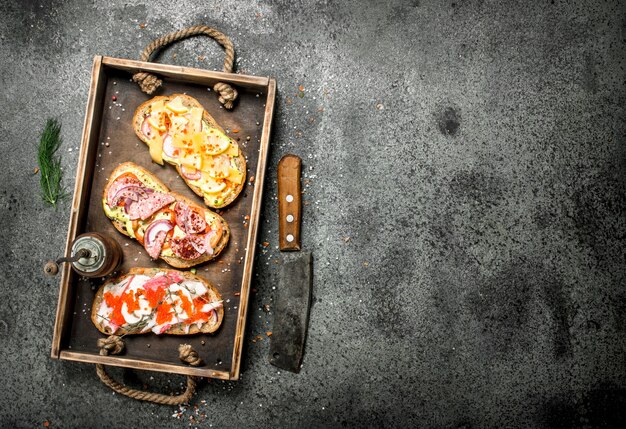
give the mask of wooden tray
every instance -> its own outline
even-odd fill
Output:
[[[231,380],[238,380],[263,187],[275,95],[274,79],[208,71],[175,66],[95,56],[66,245],[66,255],[74,239],[83,232],[95,231],[107,234],[119,242],[123,250],[124,260],[119,272],[134,267],[168,267],[167,263],[151,261],[141,245],[116,231],[102,210],[101,198],[106,179],[118,164],[131,160],[157,175],[170,188],[203,205],[202,199],[192,192],[171,166],[162,166],[152,163],[147,147],[135,136],[131,121],[135,108],[152,97],[143,93],[130,77],[137,71],[149,71],[163,79],[163,85],[156,95],[163,95],[183,92],[195,97],[223,128],[230,131],[230,136],[238,140],[247,161],[247,180],[245,188],[235,202],[219,212],[229,224],[232,232],[229,244],[217,259],[197,266],[197,274],[207,279],[218,288],[224,300],[225,316],[221,328],[214,335],[175,336],[150,334],[124,337],[127,350],[120,356],[100,356],[96,340],[104,336],[93,325],[90,319],[92,300],[103,279],[84,279],[75,274],[67,263],[63,266],[51,354],[53,358]],[[218,81],[231,83],[239,92],[237,104],[231,112],[222,108],[213,92],[208,90]],[[178,359],[178,346],[181,342],[191,344],[205,363],[199,367],[189,367]],[[253,183],[247,181],[254,175]]]

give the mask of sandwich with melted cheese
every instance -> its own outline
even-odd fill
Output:
[[[104,189],[102,200],[104,212],[118,231],[138,241],[153,259],[161,258],[170,265],[177,268],[186,268],[199,264],[217,257],[227,244],[230,234],[229,226],[221,216],[168,189],[158,178],[142,167],[131,162],[127,162],[120,165],[112,172]]]
[[[222,298],[216,288],[206,280],[189,272],[165,269],[133,268],[126,274],[109,280],[99,288],[94,298],[91,317],[93,323],[98,330],[107,335],[121,335],[155,333],[155,334],[190,335],[198,333],[213,333],[218,330],[224,317]]]
[[[244,187],[246,175],[246,160],[237,142],[229,137],[224,130],[196,99],[184,94],[174,94],[169,96],[157,96],[143,103],[136,109],[133,119],[133,127],[138,138],[148,145],[150,154],[154,162],[162,165],[166,162],[175,166],[179,174],[196,194],[203,198],[206,205],[213,208],[222,208],[234,201]]]

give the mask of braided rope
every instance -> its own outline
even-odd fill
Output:
[[[96,372],[101,381],[117,393],[127,396],[134,399],[166,405],[177,405],[189,403],[195,392],[197,382],[195,377],[191,376],[187,376],[187,384],[186,389],[182,394],[174,396],[144,391],[130,388],[118,382],[108,375],[103,364],[96,364]],[[98,346],[100,349],[100,355],[105,356],[110,354],[115,355],[120,354],[124,348],[124,343],[120,337],[115,335],[104,338],[98,339]],[[184,362],[192,366],[199,366],[202,362],[197,352],[188,344],[181,344],[179,347],[179,358]]]
[[[234,47],[230,39],[225,35],[219,31],[208,26],[199,25],[173,32],[152,41],[142,52],[140,58],[143,61],[148,61],[154,52],[174,42],[190,37],[198,35],[205,35],[210,37],[217,41],[225,50],[225,55],[223,71],[227,73],[233,73],[234,55]],[[156,91],[162,84],[162,80],[151,74],[146,72],[139,72],[133,75],[133,80],[139,84],[142,91],[150,95]],[[237,91],[229,84],[221,82],[217,82],[213,88],[215,92],[219,94],[219,100],[227,109],[231,110],[238,95]]]

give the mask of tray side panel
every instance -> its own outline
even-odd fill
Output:
[[[254,260],[254,251],[257,238],[261,205],[264,186],[264,182],[271,132],[275,99],[276,85],[276,81],[270,78],[267,94],[263,122],[263,128],[259,153],[252,206],[252,212],[250,218],[250,232],[246,245],[246,249],[253,251],[247,251],[245,262],[244,275],[242,281],[241,304],[239,309],[238,322],[235,337],[231,368],[231,379],[237,380],[239,376],[246,322],[249,299],[250,285],[252,276]]]
[[[140,70],[153,73],[160,77],[164,77],[172,79],[180,79],[186,82],[212,86],[219,81],[232,83],[238,86],[256,90],[260,88],[266,88],[269,84],[269,79],[266,77],[260,77],[213,71],[199,69],[172,65],[106,57],[103,57],[103,64],[109,67],[134,73]]]
[[[76,175],[76,179],[65,250],[65,256],[71,252],[71,244],[77,235],[77,231],[81,229],[88,198],[97,148],[97,135],[99,131],[102,112],[102,105],[101,101],[106,85],[101,56],[95,56],[93,63],[90,90],[86,109],[81,146]],[[58,302],[53,334],[51,357],[59,358],[60,347],[67,334],[71,309],[71,298],[73,294],[74,273],[70,268],[69,264],[63,264]]]
[[[189,366],[179,367],[168,364],[155,363],[155,362],[121,356],[105,356],[63,351],[60,353],[61,359],[81,362],[108,365],[152,371],[193,376],[208,377],[226,380],[230,379],[228,372],[210,370],[200,367],[195,367]]]

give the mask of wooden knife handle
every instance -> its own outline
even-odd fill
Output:
[[[301,249],[300,233],[301,217],[301,160],[297,155],[287,154],[280,159],[278,166],[278,195],[279,217],[279,247],[281,251],[295,251]]]

